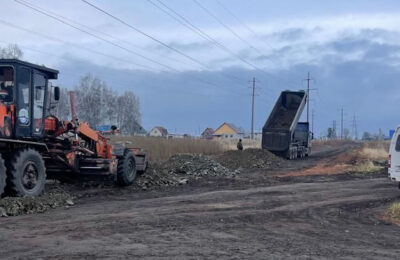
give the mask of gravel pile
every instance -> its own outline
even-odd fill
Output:
[[[242,151],[227,151],[222,155],[216,157],[216,160],[223,166],[227,168],[232,170],[243,169],[268,169],[278,167],[285,161],[283,159],[266,150],[250,148],[251,149],[246,149]]]
[[[144,174],[137,179],[135,186],[144,189],[155,187],[172,186],[182,185],[187,183],[192,179],[207,176],[217,177],[220,176],[234,176],[236,173],[226,168],[208,156],[193,154],[179,154],[171,157],[165,162],[158,164],[154,164],[149,167],[145,174]]]
[[[50,191],[39,197],[7,197],[0,199],[0,217],[15,216],[19,215],[37,213],[41,213],[46,211],[50,209],[65,206],[73,206],[74,204],[72,198],[68,193],[61,191]]]
[[[226,168],[219,163],[207,156],[194,154],[179,154],[171,157],[161,166],[165,169],[171,174],[187,175],[196,176],[223,176],[232,175],[231,171]]]

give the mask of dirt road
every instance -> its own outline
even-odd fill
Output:
[[[248,183],[235,182],[221,186],[211,182],[206,182],[176,190],[164,191],[112,194],[82,199],[77,205],[68,209],[57,209],[43,214],[31,215],[0,219],[0,258],[47,259],[137,258],[198,259],[269,259],[274,258],[319,259],[324,258],[335,259],[339,258],[354,259],[400,259],[400,228],[379,220],[379,214],[390,201],[400,198],[400,191],[384,177],[364,178],[352,178],[346,175],[338,175],[327,178],[321,177],[291,179],[277,185],[258,183],[257,187]]]

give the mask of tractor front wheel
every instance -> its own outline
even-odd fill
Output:
[[[44,191],[46,179],[46,171],[44,162],[40,153],[33,149],[29,148],[16,151],[9,159],[7,163],[7,189],[10,194],[16,196],[20,197],[27,196],[37,196],[41,195]]]
[[[5,166],[4,161],[1,157],[1,154],[0,157],[0,198],[3,195],[6,184],[6,170]]]
[[[131,185],[134,181],[137,175],[136,166],[136,162],[134,154],[130,151],[125,149],[124,156],[120,157],[118,162],[117,175],[117,184],[121,186],[127,186]]]

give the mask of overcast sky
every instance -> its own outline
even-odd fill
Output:
[[[255,129],[261,129],[280,91],[286,89],[297,90],[306,88],[304,79],[309,71],[312,78],[311,107],[315,112],[315,131],[318,136],[336,120],[339,128],[341,108],[344,108],[344,127],[352,130],[352,122],[355,115],[360,134],[364,131],[377,132],[380,127],[386,132],[400,124],[398,109],[400,94],[400,3],[396,1],[323,1],[199,0],[154,0],[118,1],[92,0],[88,1],[174,49],[170,49],[99,11],[79,0],[63,1],[28,0],[21,1],[64,22],[58,21],[12,0],[4,0],[0,25],[3,36],[0,40],[0,46],[16,42],[23,51],[25,60],[59,69],[61,73],[57,84],[72,89],[83,74],[90,73],[101,78],[118,91],[132,90],[141,99],[142,124],[148,130],[156,125],[163,125],[171,132],[198,134],[206,127],[216,128],[223,122],[231,122],[248,130],[250,126],[251,91],[249,81],[255,76],[257,80],[255,115]],[[202,36],[182,25],[158,8],[168,8],[190,23]],[[73,28],[65,23],[81,29],[85,32]]]

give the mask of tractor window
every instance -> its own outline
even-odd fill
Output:
[[[46,80],[44,76],[40,74],[35,74],[34,77],[34,85],[33,112],[33,116],[34,124],[33,129],[34,133],[40,133],[42,129],[43,122],[44,106],[45,97],[46,85]]]
[[[18,117],[18,121],[20,125],[29,125],[30,123],[30,96],[31,78],[31,74],[29,69],[24,68],[20,68],[18,72],[19,77],[18,84],[18,114],[17,112]]]
[[[14,70],[12,67],[6,66],[8,67],[0,67],[0,102],[12,102],[13,100],[14,79]]]

